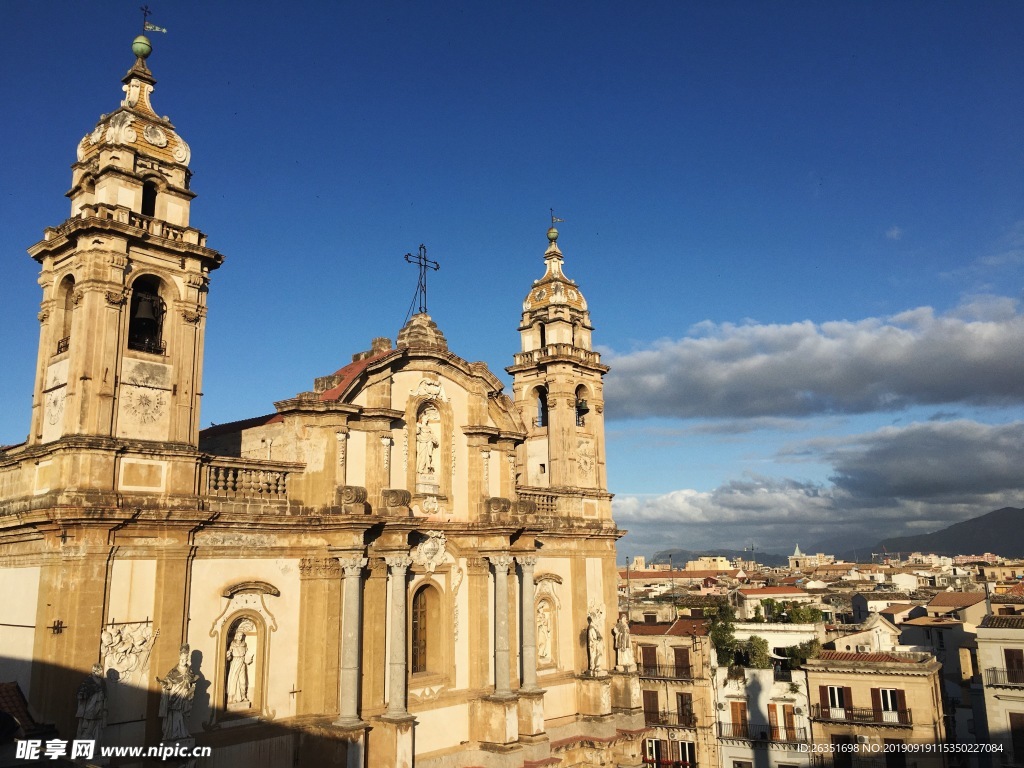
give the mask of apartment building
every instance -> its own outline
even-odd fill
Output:
[[[977,628],[978,661],[981,668],[987,730],[986,739],[992,743],[1000,745],[1002,751],[994,762],[998,765],[1024,766],[1024,616],[991,615],[986,617]]]
[[[645,724],[650,730],[645,736],[643,753],[645,765],[678,768],[715,768],[719,765],[716,745],[714,698],[711,686],[712,653],[706,620],[681,618],[670,622],[648,623],[632,622],[630,629],[640,681]]]
[[[866,756],[878,757],[878,750],[893,744],[937,744],[945,739],[940,684],[940,663],[927,653],[859,653],[824,651],[818,656],[805,662],[810,703],[811,739],[815,744],[862,745]],[[860,756],[837,750],[830,759],[835,768],[850,768]],[[945,766],[943,756],[933,754],[918,754],[915,759],[918,768]],[[889,753],[894,759],[907,756],[898,753]],[[891,768],[903,763],[890,762]]]

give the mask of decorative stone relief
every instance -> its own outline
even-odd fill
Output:
[[[403,474],[408,473],[409,459],[409,446],[408,431],[403,429],[402,434],[403,469]]]
[[[386,435],[381,437],[380,440],[383,450],[383,461],[385,474],[389,476],[390,470],[391,448],[393,443],[392,438]]]
[[[424,378],[420,380],[416,388],[409,393],[414,397],[421,397],[438,400],[442,402],[449,402],[449,398],[446,393],[443,384],[436,380]]]
[[[595,458],[593,442],[590,438],[580,438],[577,442],[577,464],[580,474],[581,479],[590,481],[594,478],[595,462]]]
[[[465,572],[456,565],[451,572],[451,582],[453,613],[453,634],[456,641],[459,639],[459,613],[458,592],[464,578]]]
[[[135,142],[137,138],[136,131],[131,126],[135,119],[134,115],[124,112],[118,112],[109,121],[106,132],[106,141],[113,144],[129,144]]]
[[[426,496],[421,503],[421,510],[424,514],[431,515],[436,514],[441,509],[438,501],[435,496]]]
[[[450,434],[451,456],[451,475],[454,480],[456,474],[456,439],[454,427]]]
[[[93,131],[87,137],[91,144],[95,145],[102,141],[106,131],[106,127],[101,123],[95,127]]]
[[[206,308],[198,305],[194,308],[186,308],[181,311],[182,318],[187,322],[191,324],[197,324],[202,320],[206,313]]]
[[[173,151],[172,154],[175,160],[180,163],[187,166],[189,162],[191,153],[190,148],[186,142],[179,137],[176,137],[178,144]]]
[[[539,666],[554,665],[554,612],[552,603],[545,599],[536,603],[536,614],[537,634],[536,641],[538,661]]]
[[[80,304],[84,296],[84,292],[80,290],[74,292],[71,297],[72,303],[76,306]]]
[[[301,579],[334,579],[339,577],[341,573],[341,568],[337,559],[328,557],[330,558],[301,558],[299,567]]]
[[[101,631],[100,654],[106,677],[116,682],[146,681],[151,652],[160,633],[159,629],[153,630],[148,622],[134,622],[132,623],[110,623]]]
[[[447,687],[442,684],[432,686],[428,686],[421,688],[410,689],[408,694],[410,701],[421,703],[436,700],[445,689]]]
[[[168,142],[166,133],[159,127],[150,124],[145,127],[143,131],[143,137],[151,145],[162,148],[167,146]]]
[[[125,304],[130,294],[129,290],[126,288],[120,291],[105,291],[105,299],[108,304],[116,306]]]
[[[49,310],[43,309],[38,313],[37,318],[41,324],[49,318],[50,314]]]
[[[259,591],[242,591],[232,595],[222,612],[213,623],[209,632],[209,637],[216,637],[222,630],[229,617],[245,611],[257,614],[262,618],[268,631],[276,631],[278,626],[275,618],[266,606],[265,601],[267,594]],[[338,567],[334,558],[326,558],[326,560],[334,562],[335,576],[339,573]]]
[[[425,540],[412,549],[411,554],[413,562],[425,568],[429,572],[433,572],[446,558],[446,535],[440,531],[427,531]]]
[[[368,562],[367,558],[363,557],[358,553],[340,556],[337,558],[338,562],[346,577],[357,577],[361,575],[362,571],[366,566]]]
[[[395,507],[408,506],[411,500],[411,493],[404,489],[383,489],[382,494],[385,507]]]
[[[490,450],[482,450],[481,455],[483,471],[483,490],[485,495],[489,495],[490,481],[489,477],[490,463],[490,458],[491,454]]]

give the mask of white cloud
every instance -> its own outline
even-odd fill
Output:
[[[748,475],[707,492],[680,490],[652,497],[628,496],[615,498],[614,511],[617,524],[631,532],[619,548],[624,554],[650,552],[673,547],[696,549],[715,547],[739,549],[754,542],[760,550],[790,551],[797,542],[806,547],[832,540],[835,547],[845,549],[874,544],[885,538],[927,532],[1006,506],[1020,506],[1024,495],[1024,478],[1018,469],[1024,464],[1024,421],[995,426],[961,419],[953,422],[917,423],[839,439],[817,439],[793,446],[785,454],[815,454],[833,466],[832,483],[820,484]]]
[[[1013,299],[980,295],[942,316],[929,307],[920,307],[888,317],[820,323],[764,324],[700,323],[684,339],[660,341],[648,349],[606,356],[612,368],[606,383],[607,412],[610,418],[672,417],[725,419],[759,417],[797,417],[827,413],[890,412],[921,404],[1013,405],[1024,403],[1024,377],[1019,374],[1024,356],[1024,318]]]
[[[902,239],[903,231],[901,227],[894,225],[887,230],[885,234],[886,238],[894,241],[898,241]]]

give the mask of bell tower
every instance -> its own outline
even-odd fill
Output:
[[[206,247],[206,235],[190,226],[190,149],[167,118],[158,116],[149,102],[156,81],[145,63],[153,48],[142,34],[132,42],[136,61],[123,79],[124,98],[113,112],[105,115],[79,143],[72,176],[70,217],[58,227],[45,229],[44,239],[28,250],[41,267],[39,282],[43,295],[39,317],[41,325],[29,445],[49,443],[73,436],[149,441],[197,447],[207,289],[210,271],[221,265],[224,256]]]
[[[603,376],[608,370],[592,347],[592,329],[587,303],[575,282],[563,274],[563,255],[558,245],[558,232],[553,226],[546,232],[549,243],[544,255],[546,274],[533,284],[525,300],[520,327],[521,351],[514,356],[514,364],[506,369],[513,377],[513,397],[528,427],[528,436],[517,458],[517,485],[522,492],[553,498],[557,513],[610,519],[610,496],[607,492],[603,406]]]

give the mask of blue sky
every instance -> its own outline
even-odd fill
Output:
[[[218,423],[260,414],[345,363],[373,337],[398,333],[415,289],[415,272],[402,258],[423,242],[442,268],[430,281],[430,310],[455,352],[502,375],[515,352],[521,300],[541,269],[549,207],[562,217],[560,246],[587,299],[606,362],[609,478],[625,554],[649,554],[661,546],[784,549],[824,542],[867,546],[882,536],[929,530],[1006,505],[1024,506],[1023,315],[1020,302],[1024,257],[1023,5],[1013,2],[303,3],[299,8],[261,1],[150,4],[168,35],[153,34],[154,108],[170,117],[192,148],[193,222],[228,259],[211,283],[202,421]],[[136,2],[78,3],[0,3],[0,96],[7,109],[0,140],[0,443],[19,442],[27,430],[38,331],[36,265],[24,251],[68,215],[67,189],[77,141],[118,104],[140,18]]]

